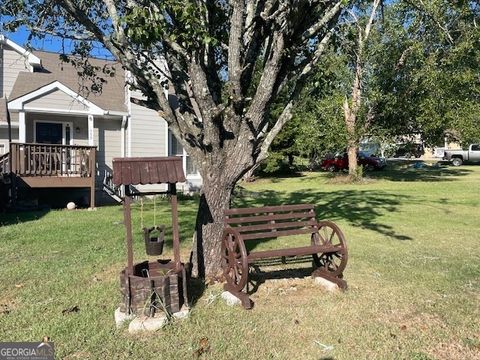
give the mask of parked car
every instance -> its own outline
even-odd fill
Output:
[[[348,169],[348,155],[345,151],[341,153],[337,153],[334,157],[327,157],[322,161],[321,168],[327,171],[334,172]],[[383,169],[386,165],[385,159],[373,156],[369,156],[363,152],[359,152],[357,155],[357,164],[363,166],[367,170]]]
[[[423,144],[419,143],[406,143],[402,144],[398,144],[394,154],[393,157],[397,158],[401,157],[410,158],[412,157],[419,158],[425,153]]]
[[[451,162],[455,166],[459,166],[466,162],[480,162],[480,144],[471,144],[467,150],[447,150],[445,151],[443,159]]]

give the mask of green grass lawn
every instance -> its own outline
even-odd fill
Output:
[[[333,294],[324,292],[309,279],[265,281],[252,296],[256,306],[250,311],[225,305],[218,297],[222,290],[220,285],[209,286],[196,301],[189,319],[172,323],[158,333],[130,335],[125,327],[116,329],[112,315],[120,300],[118,274],[125,263],[124,233],[121,206],[103,207],[93,211],[56,211],[0,215],[0,341],[40,341],[45,334],[55,343],[58,358],[79,359],[193,359],[198,357],[200,344],[208,341],[209,347],[200,358],[211,359],[480,359],[480,166],[415,169],[399,166],[387,171],[372,173],[364,184],[343,184],[323,173],[304,173],[300,177],[261,179],[238,190],[235,199],[236,206],[244,206],[309,202],[316,205],[318,218],[336,221],[345,233],[349,247],[349,263],[344,275],[350,287],[345,293]],[[183,261],[188,259],[197,200],[181,200],[180,211]],[[144,250],[140,237],[140,208],[137,203],[133,210],[136,260],[144,260]],[[166,202],[159,201],[161,223],[169,223],[169,209]],[[146,205],[145,224],[153,223],[153,206],[151,202]],[[273,249],[281,243],[270,240],[255,246]],[[296,237],[292,241],[292,246],[308,242],[307,238]],[[76,305],[80,311],[62,313]]]

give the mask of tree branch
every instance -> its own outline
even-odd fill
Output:
[[[274,125],[266,135],[261,146],[257,161],[263,161],[268,155],[268,151],[273,141],[288,121],[292,119],[293,115],[292,110],[301,92],[305,81],[315,67],[324,51],[330,39],[333,34],[333,30],[330,30],[318,44],[313,57],[310,62],[303,67],[297,80],[293,91],[287,104]],[[264,131],[260,131],[259,136],[259,140],[263,135]]]
[[[242,92],[240,80],[243,66],[242,64],[243,52],[243,44],[242,37],[244,29],[244,16],[245,4],[244,0],[231,0],[230,3],[233,9],[230,24],[229,48],[228,53],[228,81],[230,85],[230,97],[232,98],[235,105],[241,102]]]

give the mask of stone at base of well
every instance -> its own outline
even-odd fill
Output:
[[[190,308],[183,306],[180,311],[173,313],[172,316],[176,319],[183,319],[188,318],[190,312]]]
[[[137,317],[132,320],[129,325],[128,329],[129,333],[134,333],[142,331],[153,331],[158,330],[168,323],[167,315],[158,315],[154,317]]]
[[[227,305],[231,306],[240,305],[242,301],[228,291],[223,291],[220,297],[226,301]]]
[[[114,313],[114,317],[115,321],[117,327],[121,327],[125,321],[129,321],[134,319],[136,316],[133,314],[126,314],[126,313],[121,311],[119,306],[115,311]]]
[[[128,315],[120,310],[120,308],[117,308],[114,313],[115,322],[117,327],[121,327],[125,322],[131,321],[129,325],[129,332],[132,333],[140,331],[154,331],[160,329],[168,323],[168,319],[166,315],[162,314],[158,314],[154,317],[148,317],[142,316],[138,317],[134,314]],[[190,311],[189,307],[183,306],[181,310],[172,314],[173,318],[178,319],[183,319],[188,318]]]
[[[340,289],[338,285],[324,278],[320,277],[315,277],[315,284],[319,285],[325,290],[329,292],[338,292]]]

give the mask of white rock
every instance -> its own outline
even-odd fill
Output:
[[[226,301],[227,305],[232,306],[236,305],[241,304],[241,301],[235,296],[229,292],[227,291],[223,291],[220,297]]]
[[[189,315],[190,309],[185,307],[181,307],[183,308],[179,311],[172,314],[172,316],[176,319],[184,319],[188,317]]]
[[[133,333],[141,331],[155,331],[160,329],[169,322],[165,315],[161,315],[157,317],[136,318],[130,322],[128,332]]]
[[[121,311],[119,306],[115,311],[114,313],[114,317],[115,321],[117,327],[121,327],[125,321],[129,321],[135,318],[135,315],[133,314],[127,314]]]
[[[321,277],[315,277],[315,282],[318,286],[319,285],[327,291],[332,292],[336,292],[340,290],[337,284],[334,283]]]
[[[73,202],[69,202],[66,207],[67,207],[68,210],[74,210],[76,208],[76,204]]]

